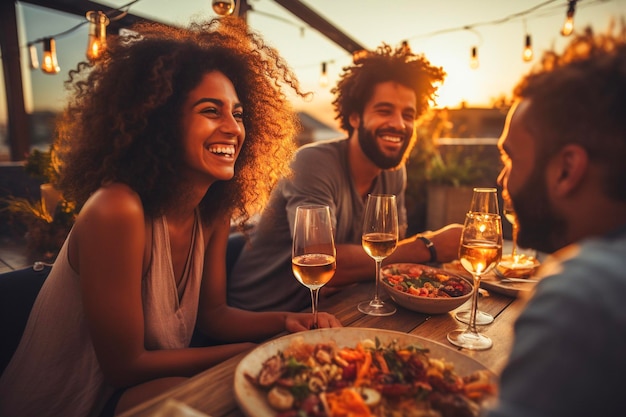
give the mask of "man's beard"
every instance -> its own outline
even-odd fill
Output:
[[[519,224],[518,243],[520,247],[531,248],[548,253],[552,253],[564,246],[564,241],[567,225],[563,218],[555,212],[549,202],[544,176],[545,169],[537,166],[520,191],[516,194],[511,196]]]
[[[378,168],[385,170],[395,168],[405,161],[410,152],[410,146],[414,143],[413,132],[410,130],[400,131],[393,129],[386,129],[378,131],[373,131],[365,129],[362,119],[357,130],[358,134],[358,141],[363,152]],[[387,156],[379,149],[376,135],[383,135],[386,133],[390,133],[402,135],[403,142],[401,152],[393,156]]]

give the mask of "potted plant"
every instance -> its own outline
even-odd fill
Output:
[[[407,210],[414,224],[409,226],[409,232],[416,233],[425,230],[435,230],[451,223],[462,223],[471,200],[473,188],[477,186],[495,186],[497,175],[500,168],[496,150],[491,146],[458,144],[450,145],[439,145],[439,138],[450,137],[454,127],[449,120],[445,109],[435,109],[420,119],[417,128],[418,141],[407,162],[408,185],[407,190]]]
[[[24,169],[26,173],[42,182],[40,186],[41,198],[35,201],[26,198],[9,196],[6,200],[5,208],[15,220],[25,225],[27,231],[25,236],[27,245],[28,257],[30,261],[38,260],[48,262],[53,262],[75,220],[75,206],[73,202],[65,200],[56,187],[58,176],[57,165],[55,161],[55,148],[52,144],[47,151],[33,150],[28,156],[25,162]]]

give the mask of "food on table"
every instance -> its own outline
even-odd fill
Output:
[[[502,277],[515,278],[529,278],[534,275],[540,265],[540,263],[535,257],[522,254],[520,255],[504,255],[496,268],[496,272],[500,274]]]
[[[338,347],[334,341],[314,344],[305,343],[302,337],[296,337],[288,347],[265,360],[258,375],[245,374],[246,379],[265,392],[268,403],[276,412],[277,417],[352,417],[383,416],[471,417],[479,415],[481,402],[495,394],[496,386],[489,371],[483,370],[462,377],[455,372],[453,364],[440,359],[430,357],[428,349],[415,345],[400,346],[396,341],[383,346],[379,340],[362,340],[353,347]]]
[[[382,275],[383,282],[399,291],[418,296],[433,298],[442,297],[440,298],[457,297],[471,293],[471,286],[465,279],[458,276],[452,275],[440,269],[427,267],[417,264],[395,264],[384,268]]]

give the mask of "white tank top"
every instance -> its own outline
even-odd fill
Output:
[[[59,416],[72,417],[97,416],[115,388],[106,384],[99,366],[87,327],[82,305],[79,277],[69,264],[67,238],[54,265],[35,302],[18,348],[0,379],[0,417]],[[145,346],[149,350],[183,348],[189,346],[196,320],[204,256],[204,242],[199,215],[196,211],[191,246],[183,276],[177,287],[173,272],[169,236],[165,217],[156,218],[152,224],[152,240],[151,263],[142,282],[142,291],[145,326]]]

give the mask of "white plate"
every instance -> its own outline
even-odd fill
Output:
[[[367,339],[375,340],[377,337],[384,345],[396,339],[400,345],[419,345],[430,350],[429,356],[433,358],[442,359],[454,364],[455,373],[463,376],[479,370],[486,370],[487,368],[473,359],[445,345],[416,336],[400,332],[377,329],[349,327],[320,329],[291,334],[268,342],[256,348],[245,357],[237,366],[234,377],[234,386],[235,396],[239,406],[247,417],[274,417],[277,413],[269,406],[263,393],[246,379],[245,374],[256,376],[265,360],[288,347],[294,338],[303,337],[305,343],[312,344],[334,340],[339,347],[354,347],[360,341]],[[493,381],[497,380],[496,375],[492,374]]]

